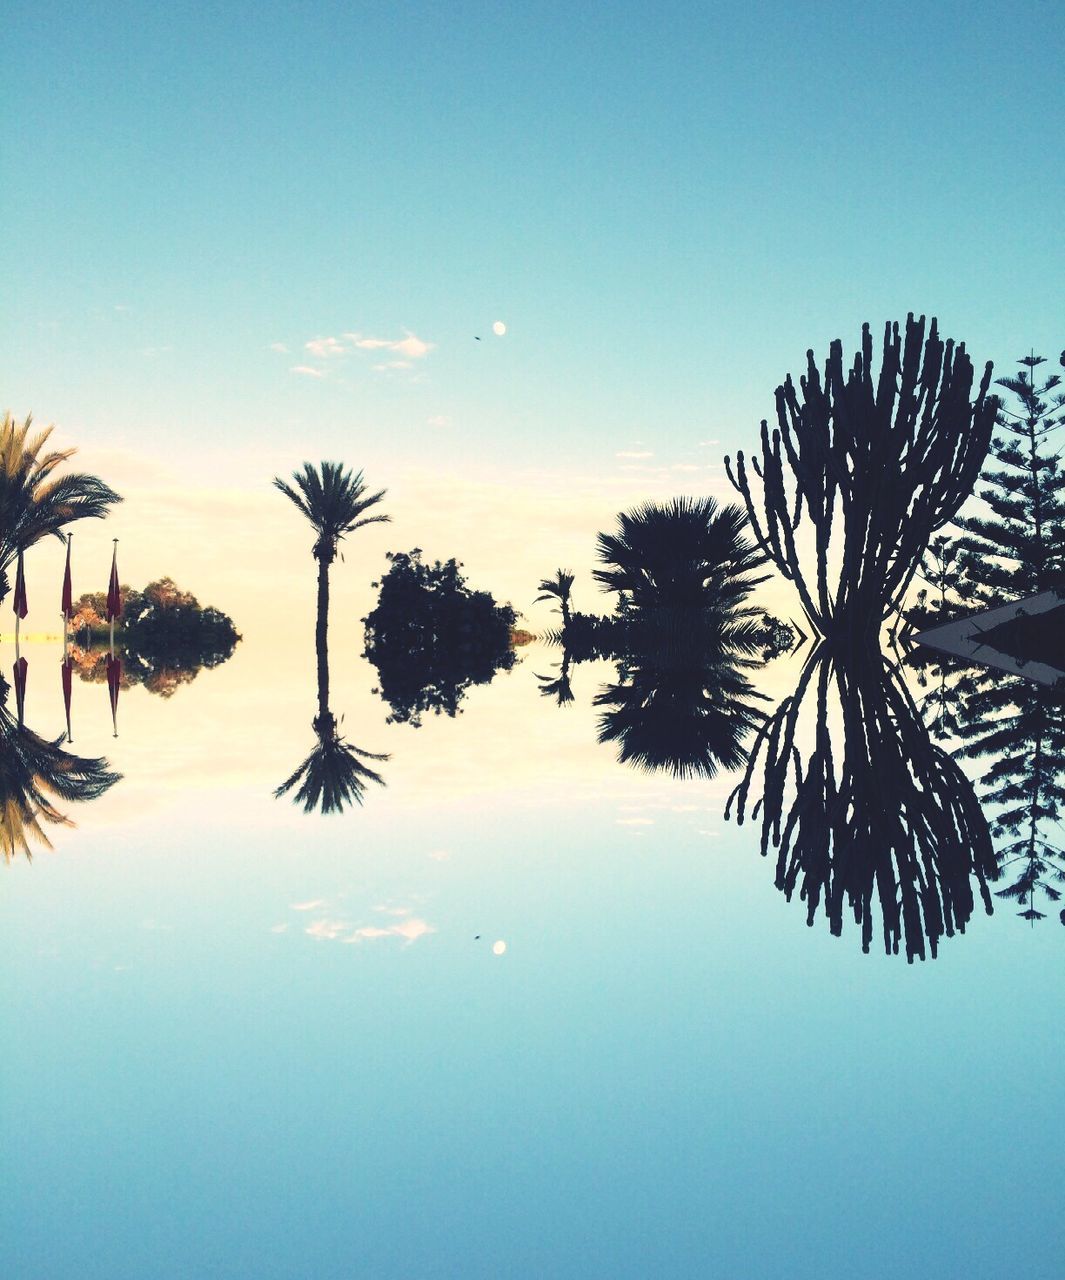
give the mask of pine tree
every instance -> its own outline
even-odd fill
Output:
[[[1065,470],[1048,436],[1065,422],[1065,395],[1055,390],[1062,384],[1060,374],[1050,374],[1040,386],[1035,371],[1046,360],[1033,354],[1019,361],[1022,368],[1015,376],[998,379],[996,384],[1012,394],[1013,409],[1001,404],[996,419],[997,428],[978,494],[990,512],[959,517],[956,523],[963,532],[958,542],[960,567],[964,575],[963,595],[969,596],[971,607],[983,607],[1065,585]]]

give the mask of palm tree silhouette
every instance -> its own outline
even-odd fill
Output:
[[[328,614],[329,608],[329,568],[335,558],[339,542],[349,533],[368,524],[388,522],[392,518],[384,514],[364,515],[384,497],[385,490],[366,495],[361,471],[353,475],[338,463],[322,462],[318,471],[309,463],[293,475],[294,487],[278,477],[273,482],[309,520],[317,536],[312,551],[319,565],[316,630],[318,712],[312,724],[317,737],[316,745],[292,775],[274,791],[278,798],[298,786],[294,799],[308,813],[318,808],[324,813],[339,812],[353,802],[361,804],[367,781],[383,784],[381,776],[363,762],[367,760],[386,761],[388,756],[366,752],[348,743],[339,734],[338,723],[329,706]]]
[[[19,852],[31,859],[30,840],[51,849],[51,844],[42,824],[73,826],[68,817],[57,809],[55,801],[84,802],[98,798],[119,780],[121,775],[110,770],[106,759],[83,757],[62,749],[63,736],[51,742],[18,723],[5,707],[9,685],[0,677],[0,846],[6,863]]]
[[[557,676],[544,676],[534,673],[540,683],[539,692],[542,696],[554,698],[559,707],[570,704],[576,700],[572,690],[570,671],[572,656],[569,650],[564,650],[563,659]]]
[[[552,600],[558,600],[562,616],[564,628],[568,626],[570,621],[570,595],[575,576],[571,571],[558,568],[554,579],[544,579],[539,584],[538,589],[542,594],[535,599],[534,603]]]
[[[71,458],[76,449],[44,452],[52,427],[46,428],[30,436],[31,416],[18,425],[10,413],[6,413],[0,426],[0,574],[0,600],[6,595],[9,588],[7,568],[18,553],[50,534],[62,538],[62,528],[73,521],[88,518],[102,518],[122,498],[99,478],[85,473],[73,473],[56,477],[53,473]]]
[[[666,506],[648,503],[631,512],[618,514],[615,534],[600,533],[597,540],[598,556],[608,567],[594,572],[594,577],[604,589],[624,594],[630,607],[637,610],[667,609],[680,610],[716,608],[734,610],[763,578],[753,578],[749,575],[767,562],[745,537],[746,515],[736,504],[720,508],[712,497],[678,497]]]
[[[390,522],[391,517],[385,514],[363,515],[367,511],[381,501],[386,490],[367,495],[361,471],[353,475],[344,469],[343,464],[323,461],[317,471],[309,462],[293,475],[294,486],[276,476],[273,484],[290,499],[310,523],[317,537],[311,551],[318,562],[318,594],[316,640],[320,687],[324,676],[325,688],[328,695],[327,635],[329,604],[329,569],[336,556],[339,542],[349,533],[370,524]]]
[[[299,784],[294,799],[308,813],[320,808],[323,813],[341,812],[345,806],[354,803],[361,804],[366,784],[372,781],[384,786],[383,778],[363,761],[386,761],[389,755],[371,753],[356,747],[340,737],[336,719],[327,710],[316,717],[313,724],[318,740],[313,749],[289,778],[274,791],[278,799]]]

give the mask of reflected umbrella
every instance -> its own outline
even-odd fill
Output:
[[[17,655],[13,668],[18,724],[22,725],[24,721],[24,714],[28,664],[26,658]]]

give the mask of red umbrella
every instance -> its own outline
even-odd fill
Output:
[[[17,619],[24,619],[28,612],[28,608],[23,557],[23,552],[21,548],[18,553],[16,580],[13,602],[13,609]]]
[[[67,539],[66,558],[61,600],[61,612],[65,622],[69,622],[73,612],[71,565],[71,539],[72,535],[68,534]]]
[[[115,542],[106,606],[106,618],[110,623],[122,615],[122,604],[117,565],[117,538]]]
[[[18,657],[14,664],[14,681],[16,697],[16,702],[18,725],[22,726],[24,718],[24,708],[27,678],[28,663],[24,657]]]
[[[121,660],[113,654],[109,654],[106,660],[106,673],[113,719],[114,735],[117,738],[117,707],[119,695],[122,667]]]
[[[67,655],[61,665],[61,674],[63,698],[66,717],[68,743],[72,742],[71,725],[71,702],[72,682],[73,660]]]

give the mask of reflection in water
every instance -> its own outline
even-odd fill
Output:
[[[924,703],[933,732],[941,739],[962,744],[959,756],[985,766],[976,783],[986,804],[992,807],[991,829],[1000,873],[1008,881],[996,896],[1016,903],[1021,917],[1032,922],[1046,917],[1039,904],[1057,907],[1065,880],[1065,855],[1058,828],[1065,809],[1065,690],[980,667],[967,667],[920,647],[909,658],[926,693]],[[1065,910],[1059,916],[1065,925]]]
[[[31,840],[47,848],[52,848],[42,824],[71,825],[69,819],[57,809],[55,801],[84,802],[98,798],[118,781],[121,775],[110,770],[106,759],[83,757],[62,749],[63,736],[53,741],[42,738],[11,715],[6,704],[10,686],[0,676],[0,845],[6,862],[21,851],[29,859]]]
[[[605,708],[599,723],[599,741],[619,744],[618,761],[649,771],[664,770],[678,777],[715,776],[719,768],[737,769],[746,758],[743,744],[749,732],[765,718],[754,702],[760,697],[740,669],[754,664],[733,645],[722,642],[720,635],[702,634],[697,629],[687,634],[682,642],[663,643],[619,655],[618,680],[602,689],[595,697],[595,705]]]
[[[846,913],[861,927],[863,950],[869,951],[878,906],[885,950],[896,954],[902,942],[908,959],[935,957],[940,937],[964,931],[975,907],[974,883],[989,915],[992,905],[986,883],[998,874],[989,829],[971,785],[949,753],[932,742],[895,665],[876,650],[840,658],[825,644],[808,658],[797,685],[757,733],[745,777],[729,799],[726,817],[734,810],[740,824],[749,813],[761,821],[761,852],[776,849],[776,883],[790,901],[796,889],[807,904],[808,923],[812,925],[821,903],[833,934],[841,934]],[[751,807],[752,787],[760,779],[760,794]]]
[[[367,760],[382,761],[389,759],[387,755],[370,753],[357,748],[340,737],[336,720],[327,709],[312,721],[318,740],[308,755],[293,774],[275,790],[275,795],[279,797],[286,794],[299,784],[293,799],[309,813],[317,809],[324,813],[340,812],[351,803],[361,803],[366,784],[371,781],[384,785],[382,777],[363,762]]]
[[[182,687],[194,681],[201,671],[222,665],[232,656],[234,644],[220,649],[206,652],[192,648],[173,649],[161,652],[145,653],[128,646],[118,646],[121,666],[118,687],[123,690],[140,685],[148,692],[169,699]],[[81,681],[92,683],[107,683],[109,679],[109,650],[101,647],[84,648],[77,644],[70,644],[69,662]]]
[[[678,777],[714,777],[720,768],[735,769],[745,761],[744,739],[763,717],[754,703],[760,698],[743,672],[795,643],[792,629],[746,603],[754,587],[764,579],[753,575],[766,563],[745,535],[746,516],[738,506],[721,506],[711,497],[680,497],[665,505],[649,503],[618,515],[614,533],[599,533],[596,552],[603,567],[593,573],[602,588],[615,594],[616,612],[603,618],[568,610],[573,575],[564,569],[540,583],[541,599],[558,598],[563,618],[562,630],[548,638],[563,647],[564,656],[558,679],[540,676],[541,692],[561,706],[571,703],[570,664],[598,657],[618,663],[618,680],[602,688],[593,701],[601,708],[598,741],[618,744],[620,761],[648,771],[665,770]]]

